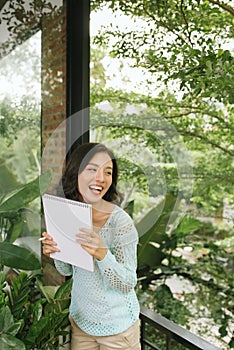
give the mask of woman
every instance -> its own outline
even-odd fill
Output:
[[[116,189],[118,173],[116,160],[112,152],[102,144],[96,143],[88,143],[78,147],[71,155],[66,167],[62,180],[62,185],[66,198],[92,204],[93,230],[78,228],[77,241],[87,252],[93,256],[95,268],[93,272],[55,260],[55,266],[61,274],[73,277],[73,283],[69,318],[72,327],[71,350],[93,350],[130,349],[140,350],[139,321],[139,304],[134,289],[137,281],[136,276],[136,259],[138,235],[132,220],[127,213],[117,205],[121,199]],[[44,232],[43,253],[49,256],[53,252],[59,251],[53,239],[48,233]]]

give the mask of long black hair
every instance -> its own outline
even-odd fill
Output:
[[[70,154],[68,154],[65,166],[58,190],[59,196],[63,190],[63,192],[66,198],[82,202],[84,201],[78,187],[78,175],[84,170],[86,166],[94,156],[96,154],[102,152],[106,153],[110,156],[112,163],[113,167],[112,178],[112,183],[110,187],[106,193],[103,197],[103,199],[109,202],[113,202],[119,205],[123,199],[121,194],[117,191],[118,169],[117,162],[115,157],[112,151],[104,145],[100,143],[91,142],[89,143],[85,143],[76,147]]]

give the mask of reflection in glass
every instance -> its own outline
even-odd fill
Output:
[[[40,159],[41,155],[41,129],[42,63],[42,47],[43,23],[55,17],[60,10],[62,1],[13,1],[0,1],[0,140],[1,144],[0,153],[0,198],[7,195],[20,186],[24,186],[38,177],[41,171]],[[40,235],[41,220],[40,215],[40,199],[37,194],[37,199],[31,201],[23,208],[19,205],[19,209],[11,213],[5,212],[0,214],[0,241],[7,241],[29,247],[39,256],[41,252],[41,248],[37,239]]]

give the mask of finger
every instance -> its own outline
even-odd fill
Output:
[[[79,231],[83,232],[92,236],[94,233],[91,229],[83,228],[79,228]]]
[[[47,233],[48,232],[43,232],[42,235],[42,237],[46,238],[41,241],[42,243],[42,245],[54,245],[54,246],[58,244],[52,239],[54,238]]]
[[[92,248],[85,245],[82,245],[82,248],[88,253],[93,256],[94,254],[94,250]]]
[[[100,237],[98,233],[92,230],[90,230],[85,228],[81,228],[78,230],[82,231],[78,233],[77,236],[81,238],[90,237],[93,239],[100,239]]]
[[[92,239],[90,238],[82,239],[84,238],[79,239],[79,238],[75,241],[78,242],[82,247],[83,245],[87,246],[91,246],[92,242]]]
[[[77,239],[77,241],[83,248],[85,247],[87,248],[96,250],[98,248],[98,244],[96,240],[91,238],[87,239],[89,240],[79,239]]]
[[[52,240],[48,239],[46,239],[42,241],[42,245],[45,246],[46,245],[51,246],[55,246],[58,244]]]
[[[83,243],[81,242],[86,243],[88,243],[86,242],[90,243],[92,239],[92,236],[89,234],[79,233],[75,236],[77,237],[77,241],[78,239],[80,244],[80,242]]]
[[[42,235],[44,237],[48,240],[53,240],[52,236],[50,236],[47,232],[43,232]]]
[[[85,238],[84,239],[88,237],[91,237],[91,234],[85,233],[77,233],[76,236],[81,238]]]
[[[43,253],[46,255],[57,252],[60,252],[60,249],[57,248],[50,245],[46,245],[44,246],[43,247]]]

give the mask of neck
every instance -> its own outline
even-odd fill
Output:
[[[109,215],[113,210],[115,206],[113,203],[106,201],[102,199],[99,202],[92,205],[92,211],[94,215],[104,215],[108,214]]]
[[[92,208],[97,211],[103,211],[101,210],[105,209],[105,203],[107,202],[102,199],[99,199],[101,200],[97,202],[93,204],[92,203]]]

